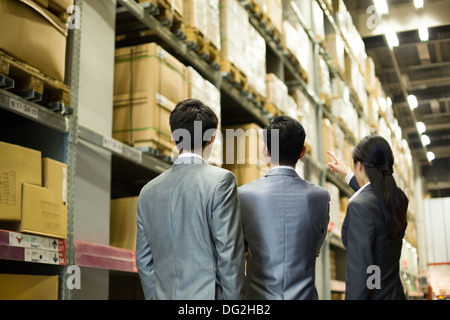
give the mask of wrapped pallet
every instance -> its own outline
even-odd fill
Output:
[[[297,111],[298,119],[304,128],[306,133],[305,144],[309,145],[312,149],[312,153],[313,157],[318,158],[318,149],[313,147],[318,146],[317,133],[317,117],[314,106],[304,92],[299,89],[296,89],[290,93],[296,102],[297,106]]]
[[[193,28],[201,32],[204,37],[215,45],[217,49],[220,49],[220,40],[219,5],[219,0],[183,0],[183,20],[187,28]]]
[[[228,170],[234,173],[236,177],[238,186],[251,182],[263,176],[269,171],[263,155],[263,129],[258,125],[253,123],[240,125],[223,127],[223,139],[224,145],[223,152],[223,167]]]
[[[222,164],[222,144],[221,123],[221,117],[220,90],[215,87],[212,83],[205,79],[192,67],[188,67],[189,84],[188,91],[188,98],[196,98],[200,100],[207,105],[213,109],[219,120],[218,131],[209,157],[207,162],[214,165],[221,166]]]
[[[263,37],[259,33],[253,26],[249,24],[248,37],[248,41],[244,53],[245,54],[248,67],[245,71],[247,76],[249,86],[261,97],[266,97],[266,84],[265,80],[266,72],[266,43]]]
[[[66,39],[68,32],[67,25],[57,17],[49,11],[32,1],[0,0],[0,28],[3,32],[0,33],[0,49],[5,51],[12,56],[23,62],[24,62],[59,81],[63,82],[65,73],[66,45]]]
[[[326,42],[327,50],[330,55],[333,62],[336,66],[340,68],[341,72],[344,73],[345,71],[345,62],[344,47],[344,43],[342,38],[339,34],[329,33],[331,34],[326,34]]]
[[[246,54],[245,54],[248,43],[249,18],[248,13],[237,0],[220,0],[219,4],[220,12],[220,26],[221,48],[221,57],[222,63],[227,62],[232,64],[246,75],[248,71],[248,62]]]
[[[234,67],[244,74],[250,90],[256,92],[260,97],[265,97],[265,83],[264,79],[266,71],[266,43],[264,39],[254,27],[248,21],[249,18],[247,10],[236,0],[220,0],[220,23],[222,71],[228,72]]]
[[[325,189],[327,189],[330,194],[330,208],[329,212],[330,218],[329,226],[328,230],[338,235],[340,235],[339,223],[340,217],[340,210],[341,212],[340,203],[340,192],[338,187],[332,183],[326,181],[325,185]]]
[[[303,69],[307,70],[310,65],[312,54],[312,44],[306,32],[301,25],[297,24],[293,24],[288,21],[284,21],[283,26],[285,41],[287,49],[291,52],[298,61],[300,65]]]
[[[188,98],[188,74],[187,69],[184,65],[155,43],[151,43],[132,47],[121,48],[116,50],[114,90],[113,137],[121,142],[136,146],[147,146],[156,149],[163,155],[171,156],[171,152],[174,146],[171,141],[171,132],[169,122],[170,114],[177,103]]]
[[[288,93],[288,89],[285,83],[278,78],[275,74],[270,73],[265,76],[266,86],[266,103],[277,110],[273,110],[269,109],[269,111],[276,115],[280,113],[286,113],[286,101]]]

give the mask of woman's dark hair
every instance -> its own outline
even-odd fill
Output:
[[[179,150],[191,151],[200,147],[204,147],[213,133],[218,127],[218,117],[211,108],[198,99],[188,99],[177,103],[169,118],[169,122],[174,140]]]
[[[405,230],[407,222],[407,210],[409,201],[404,192],[398,188],[395,180],[393,176],[393,172],[394,156],[391,148],[389,144],[383,137],[376,135],[370,135],[361,140],[356,146],[353,152],[353,159],[354,163],[359,162],[364,165],[366,174],[370,181],[373,189],[382,207],[385,214],[385,219],[391,235],[396,236],[402,234]]]

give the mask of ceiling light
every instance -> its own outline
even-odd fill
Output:
[[[423,146],[427,146],[431,143],[430,139],[427,135],[423,135],[422,134],[421,139]]]
[[[385,33],[387,34],[385,34],[388,45],[390,48],[395,47],[399,45],[399,41],[396,32],[392,30],[390,30]]]
[[[428,41],[429,39],[428,27],[424,26],[418,29],[419,37],[422,42]]]
[[[388,14],[389,12],[388,6],[386,0],[374,0],[374,4],[376,8],[376,11],[381,15]]]
[[[420,9],[423,8],[424,4],[424,1],[422,0],[414,0],[414,5],[416,9]]]
[[[435,154],[433,152],[429,151],[428,153],[427,151],[427,157],[430,162],[434,160],[435,158]]]
[[[418,103],[417,98],[413,95],[409,95],[407,99],[411,110],[413,110],[418,107]]]
[[[417,122],[416,126],[419,133],[422,134],[426,131],[426,127],[424,123],[422,122]]]

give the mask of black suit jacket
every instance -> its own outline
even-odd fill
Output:
[[[342,228],[342,239],[347,252],[346,293],[344,297],[348,300],[375,300],[386,299],[390,300],[405,299],[405,296],[400,276],[399,263],[401,252],[404,230],[398,237],[393,237],[389,234],[383,213],[384,207],[379,202],[371,186],[369,184],[360,194],[349,203]],[[355,177],[350,181],[350,186],[355,190],[360,189]]]

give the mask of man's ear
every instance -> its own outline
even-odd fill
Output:
[[[303,158],[305,156],[306,152],[306,147],[304,146],[303,145],[301,153],[299,157],[299,160]]]
[[[271,157],[270,156],[269,151],[266,144],[264,142],[263,145],[263,155],[265,159],[266,164],[270,166],[271,161]]]

